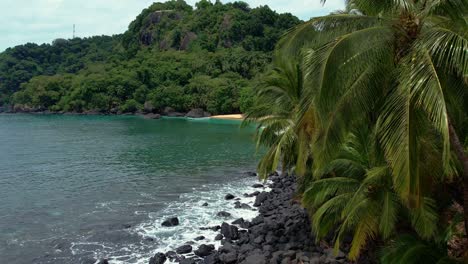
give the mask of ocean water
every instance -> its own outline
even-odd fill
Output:
[[[95,263],[98,259],[107,258],[113,263],[147,263],[150,256],[159,251],[167,251],[203,235],[207,239],[196,243],[214,243],[214,231],[203,231],[198,228],[219,224],[223,221],[231,221],[239,217],[253,218],[257,211],[234,209],[233,201],[224,201],[224,195],[231,193],[241,198],[243,202],[253,204],[252,198],[244,198],[241,194],[255,191],[250,185],[258,181],[255,177],[247,177],[244,172],[254,170],[257,158],[253,141],[253,128],[240,128],[238,123],[223,121],[174,119],[148,120],[131,116],[84,116],[0,115],[0,263]],[[179,216],[180,226],[168,228],[161,227],[161,222],[169,216]],[[222,210],[232,213],[232,217],[222,220],[215,214]],[[206,202],[210,205],[202,206]]]

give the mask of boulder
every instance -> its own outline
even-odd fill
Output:
[[[99,261],[98,264],[109,264],[108,260],[107,259],[103,259]]]
[[[212,227],[201,227],[200,230],[208,230],[217,231],[221,229],[221,226],[214,226]]]
[[[174,251],[169,251],[165,253],[165,255],[168,259],[172,260],[177,258],[178,256],[176,252]]]
[[[206,202],[201,205],[205,207],[209,205],[207,202]]]
[[[150,258],[149,264],[164,264],[166,262],[167,258],[165,254],[161,253],[156,253],[155,256]]]
[[[262,188],[265,186],[262,184],[255,184],[251,186],[254,188]]]
[[[145,114],[143,117],[146,119],[160,119],[161,117],[161,115],[160,114],[148,113],[150,114]]]
[[[239,232],[237,227],[232,225],[230,225],[224,222],[221,227],[221,233],[226,239],[233,240],[237,240],[239,237]]]
[[[164,116],[165,115],[170,115],[168,114],[172,113],[176,111],[171,107],[165,107],[163,111]]]
[[[192,252],[192,246],[190,245],[184,245],[182,246],[181,246],[176,249],[176,253],[179,254],[186,254]]]
[[[193,239],[196,241],[199,241],[205,239],[205,237],[203,236],[199,236]]]
[[[224,238],[222,234],[218,234],[215,236],[215,240],[218,241],[223,239]]]
[[[251,209],[253,208],[249,205],[244,203],[240,204],[241,203],[235,205],[236,210],[237,209]]]
[[[235,198],[235,196],[231,194],[227,194],[225,197],[225,200],[231,200]]]
[[[186,115],[186,117],[193,118],[200,118],[207,117],[211,116],[211,114],[207,112],[200,108],[196,108],[189,111]]]
[[[250,177],[255,177],[258,175],[256,174],[258,173],[254,172],[248,171],[250,172],[245,172],[245,176],[246,175]]]
[[[205,257],[211,255],[215,249],[214,245],[207,245],[203,244],[199,246],[197,250],[194,251],[195,255],[199,256],[200,257]]]
[[[223,211],[219,212],[217,214],[218,217],[226,217],[224,218],[229,217],[232,215],[228,212]]]
[[[255,200],[254,205],[256,207],[258,207],[262,205],[262,203],[266,201],[268,197],[268,193],[266,192],[262,192],[258,194]]]
[[[176,217],[171,217],[173,218],[166,219],[161,225],[165,227],[169,227],[178,226],[179,224],[179,219]]]
[[[239,218],[232,222],[232,224],[242,226],[245,224],[245,220],[243,218]]]

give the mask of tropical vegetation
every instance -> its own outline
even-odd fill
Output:
[[[245,112],[252,104],[253,86],[256,76],[270,64],[275,44],[285,31],[301,21],[290,14],[278,14],[267,6],[251,8],[244,2],[224,3],[201,0],[193,7],[182,0],[172,0],[164,3],[155,3],[143,10],[130,25],[125,33],[113,36],[99,36],[90,38],[58,39],[49,44],[27,44],[8,49],[0,55],[0,106],[9,105],[20,111],[86,112],[119,113],[142,111],[160,112],[167,106],[179,111],[188,111],[193,108],[201,108],[214,114]]]
[[[348,258],[358,263],[364,252],[376,252],[375,260],[384,263],[466,263],[468,259],[468,66],[468,2],[463,0],[347,0],[345,10],[311,20],[293,28],[278,43],[274,69],[261,80],[257,88],[255,106],[247,113],[247,121],[258,121],[258,145],[266,146],[267,151],[259,165],[260,175],[266,176],[281,164],[283,171],[295,172],[302,185],[299,191],[303,204],[311,212],[313,229],[318,240],[331,237],[336,249],[343,248],[349,242]],[[287,62],[280,58],[289,58]]]

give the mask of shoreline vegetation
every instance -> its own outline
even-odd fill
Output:
[[[127,116],[138,116],[142,117],[146,119],[159,119],[165,117],[187,118],[196,119],[201,119],[205,118],[210,119],[221,120],[242,121],[246,118],[244,114],[234,114],[216,115],[212,116],[208,113],[202,112],[203,114],[193,114],[199,112],[200,113],[201,109],[194,109],[187,113],[175,112],[177,113],[169,112],[164,113],[166,114],[148,113],[144,113],[140,112],[136,113],[103,113],[95,111],[90,111],[81,113],[73,112],[62,112],[40,111],[17,111],[19,112],[11,111],[3,111],[3,109],[0,109],[0,114],[20,114],[43,115],[104,115]]]

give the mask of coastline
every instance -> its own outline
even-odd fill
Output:
[[[243,121],[245,117],[243,114],[231,114],[215,115],[211,116],[209,113],[195,114],[191,111],[187,113],[176,112],[162,113],[143,112],[125,113],[121,113],[99,112],[95,111],[75,112],[63,112],[41,111],[0,111],[0,114],[19,114],[42,115],[66,115],[89,116],[133,116],[142,117],[148,119],[159,119],[163,117],[178,118],[201,119],[228,120],[239,121]]]
[[[294,198],[296,191],[295,177],[291,176],[281,177],[275,174],[269,183],[255,185],[260,190],[249,194],[245,193],[243,197],[255,197],[254,207],[258,210],[258,215],[249,221],[242,218],[237,219],[229,223],[220,221],[219,225],[210,227],[200,227],[201,230],[210,229],[218,232],[215,239],[221,246],[216,247],[215,244],[202,244],[192,248],[193,243],[189,241],[167,252],[159,252],[149,259],[147,263],[154,264],[174,263],[189,264],[201,263],[206,264],[265,264],[270,263],[287,264],[350,263],[346,258],[348,247],[335,251],[331,243],[323,242],[316,243],[315,238],[311,231],[311,227],[308,213]],[[231,199],[238,209],[242,206],[237,201],[227,194],[226,199]],[[362,263],[373,263],[364,258]]]

